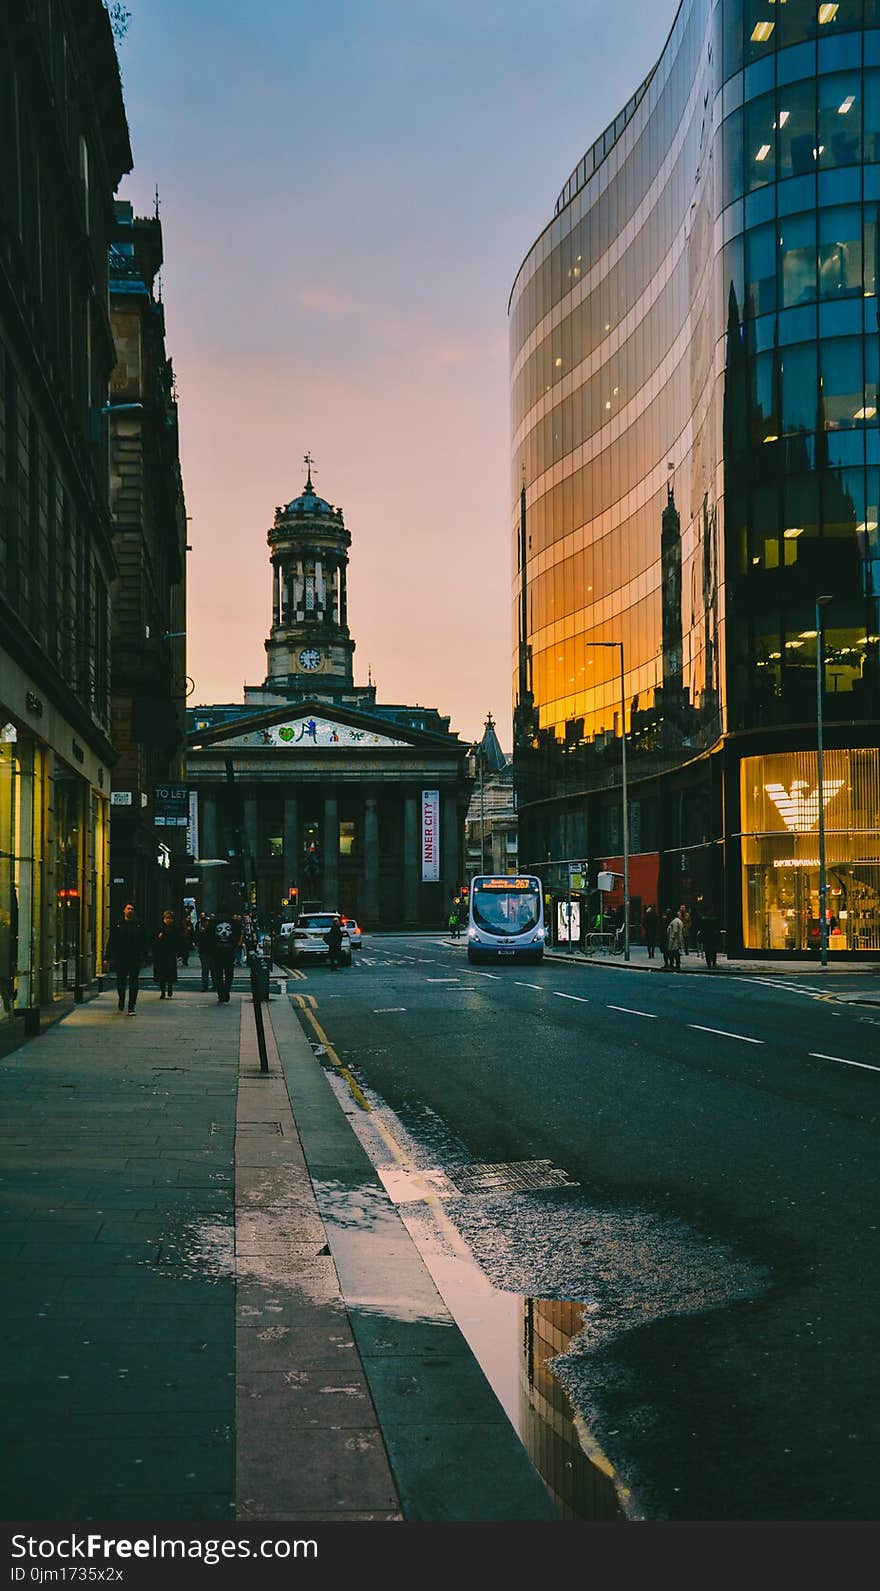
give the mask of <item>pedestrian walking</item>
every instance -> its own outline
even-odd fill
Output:
[[[340,964],[342,941],[342,932],[339,919],[334,917],[327,935],[328,951],[328,961],[331,970],[337,970]]]
[[[660,930],[660,921],[656,910],[652,904],[646,908],[644,922],[644,933],[648,958],[653,960]]]
[[[234,963],[237,967],[244,965],[245,957],[245,926],[248,919],[240,913],[233,913],[233,923],[237,926],[238,936],[238,940],[235,952]]]
[[[116,973],[119,1013],[126,1009],[126,991],[128,1002],[128,1016],[134,1016],[138,997],[140,972],[146,955],[146,935],[142,924],[136,916],[133,903],[125,903],[121,917],[112,925],[106,949],[105,964]]]
[[[692,934],[692,919],[691,912],[685,904],[682,904],[679,909],[678,916],[682,924],[683,938],[683,951],[687,955],[693,943]]]
[[[208,914],[202,910],[199,916],[196,928],[194,932],[194,943],[199,957],[201,972],[201,988],[204,993],[213,988],[213,978],[212,974],[209,921]]]
[[[177,977],[177,961],[182,949],[182,935],[173,912],[169,908],[163,912],[161,923],[153,935],[153,976],[160,989],[160,999],[170,999],[173,994],[173,987]]]
[[[209,921],[206,937],[210,953],[212,976],[219,1003],[229,1003],[234,974],[236,953],[241,943],[241,918],[226,907],[222,907]]]
[[[711,909],[705,909],[701,916],[701,935],[703,951],[707,968],[715,968],[717,960],[717,952],[720,935],[720,921]]]
[[[179,927],[179,952],[181,963],[184,967],[188,966],[190,954],[194,947],[194,932],[193,923],[188,909],[184,906]]]
[[[451,937],[454,940],[460,938],[460,924],[457,910],[455,908],[450,914],[448,921],[448,925]]]
[[[680,914],[676,913],[671,919],[667,933],[667,965],[674,971],[680,970],[682,952],[684,945],[684,926]]]
[[[660,926],[660,934],[659,941],[664,963],[664,969],[668,969],[670,965],[668,951],[668,932],[673,914],[671,909],[667,909],[663,914]]]

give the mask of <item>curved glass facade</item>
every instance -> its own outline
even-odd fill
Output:
[[[536,867],[578,856],[611,865],[621,850],[621,733],[627,732],[635,906],[707,902],[725,917],[729,951],[809,952],[816,940],[818,875],[754,859],[755,832],[745,847],[741,759],[792,754],[792,779],[804,777],[801,755],[817,748],[816,597],[824,596],[823,716],[829,749],[876,748],[880,715],[880,429],[878,425],[878,225],[880,221],[880,0],[683,0],[658,66],[564,185],[554,217],[522,263],[510,301],[516,727],[522,866]],[[875,780],[861,781],[875,804],[858,811],[864,843],[838,861],[857,873],[860,931],[837,941],[846,952],[880,950],[880,850]],[[800,891],[796,910],[786,902],[795,871]],[[833,851],[834,809],[825,817]],[[837,887],[829,849],[829,891]]]

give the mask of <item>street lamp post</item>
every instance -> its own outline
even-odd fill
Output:
[[[816,633],[817,759],[818,836],[819,846],[819,904],[820,926],[820,959],[822,967],[828,965],[828,935],[826,902],[827,892],[825,844],[823,758],[823,692],[824,676],[823,609],[832,599],[830,595],[817,596],[815,607]]]
[[[620,657],[621,738],[622,744],[622,814],[623,836],[624,886],[624,958],[628,963],[630,959],[629,890],[629,838],[626,742],[625,673],[624,646],[623,641],[588,641],[587,646],[619,649]]]

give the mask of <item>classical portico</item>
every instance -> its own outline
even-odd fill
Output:
[[[377,716],[340,709],[331,712],[323,702],[308,700],[291,708],[250,715],[192,736],[188,754],[188,782],[198,797],[198,850],[201,860],[214,864],[201,869],[199,905],[210,910],[224,898],[253,903],[262,922],[288,913],[294,898],[299,909],[334,908],[355,916],[366,926],[440,926],[463,877],[463,827],[470,787],[465,772],[466,749],[456,736],[397,725]]]

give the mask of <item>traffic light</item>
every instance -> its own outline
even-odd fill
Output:
[[[288,892],[288,902],[289,906],[294,912],[298,910],[298,906],[299,890],[297,886],[291,885]]]

